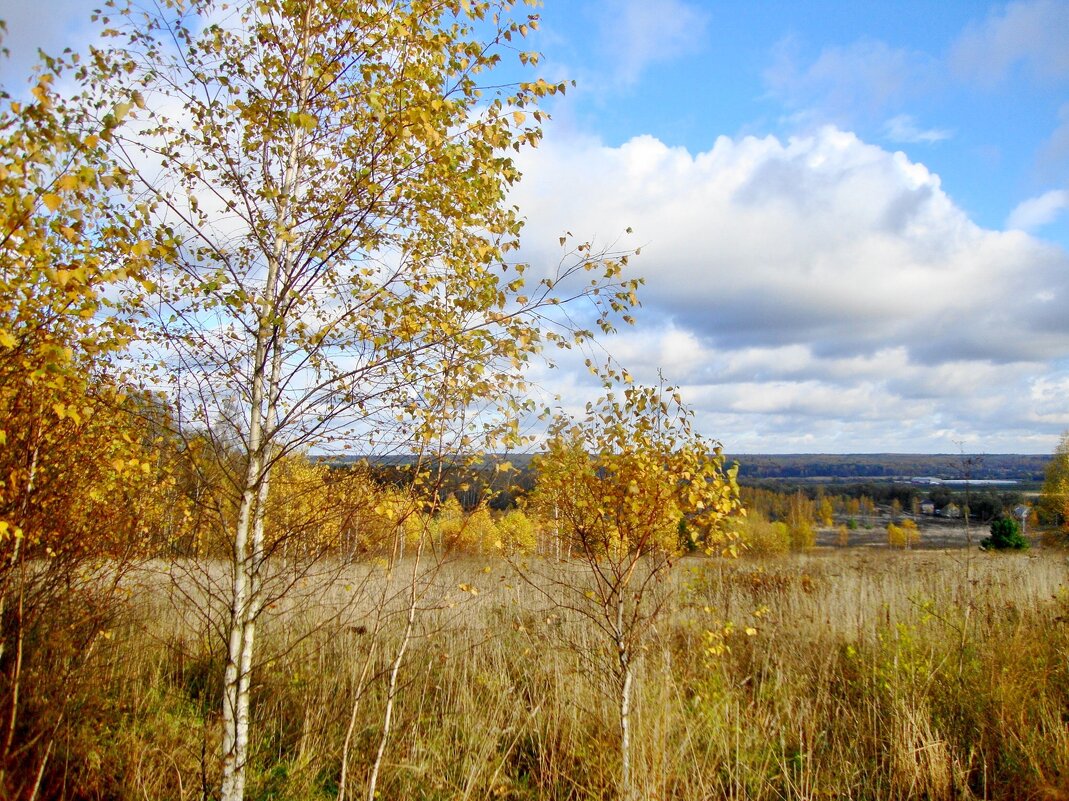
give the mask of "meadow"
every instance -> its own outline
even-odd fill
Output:
[[[1069,568],[1064,551],[1041,549],[1024,554],[824,548],[762,560],[689,557],[680,561],[659,590],[667,602],[639,660],[634,712],[634,782],[642,799],[852,799],[1069,798]],[[390,737],[383,752],[376,793],[380,799],[614,799],[619,732],[601,637],[591,622],[525,581],[503,557],[463,557],[420,574],[417,614],[397,677]],[[59,723],[53,756],[42,780],[42,795],[84,799],[201,799],[216,787],[224,607],[213,608],[211,586],[194,583],[226,580],[222,566],[145,564],[122,580],[127,601],[80,671],[63,686],[74,711]],[[405,631],[410,562],[397,565],[389,582],[384,564],[372,561],[316,576],[296,576],[262,623],[255,670],[249,799],[365,798],[368,773],[380,746],[391,669]],[[542,570],[568,571],[569,565],[543,561]]]

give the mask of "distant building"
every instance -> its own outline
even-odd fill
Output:
[[[919,508],[921,515],[935,515],[936,511],[936,507],[934,502],[930,500],[925,500],[920,502]]]
[[[942,480],[936,477],[911,477],[911,483],[915,485],[921,485],[925,486],[938,485],[943,484]]]

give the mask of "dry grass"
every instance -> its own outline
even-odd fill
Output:
[[[1068,798],[1069,784],[1069,573],[1064,554],[988,555],[839,551],[758,562],[684,561],[673,575],[674,604],[652,636],[641,664],[635,727],[635,781],[648,799],[745,799]],[[553,608],[503,563],[471,560],[446,565],[427,584],[415,640],[404,665],[395,732],[379,786],[381,799],[604,799],[613,798],[617,734],[613,703],[591,657],[603,647],[596,632],[579,615]],[[68,724],[45,788],[55,798],[194,799],[213,784],[221,646],[201,591],[190,591],[186,579],[146,571],[130,602],[137,613],[98,657],[97,699]],[[385,588],[381,569],[368,565],[325,580],[308,579],[272,611],[261,632],[263,663],[256,669],[254,759],[248,797],[255,799],[335,799],[346,729],[356,703],[347,798],[359,797],[379,739],[385,675],[401,630],[400,600],[392,598],[375,636],[375,610]],[[709,643],[729,646],[716,656]],[[360,682],[365,659],[370,680]]]

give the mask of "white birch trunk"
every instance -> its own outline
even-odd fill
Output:
[[[404,630],[392,663],[387,688],[387,694],[381,735],[375,758],[369,774],[366,797],[368,801],[375,801],[377,793],[377,782],[392,728],[393,714],[398,688],[399,672],[413,632],[419,597],[418,581],[423,549],[423,536],[416,549],[410,579],[408,603]]]
[[[243,801],[249,748],[251,683],[257,620],[262,607],[262,586],[265,555],[265,517],[270,481],[282,362],[279,325],[275,314],[285,299],[279,296],[280,273],[290,271],[291,255],[286,236],[291,220],[290,200],[299,178],[299,154],[304,138],[303,130],[297,127],[291,140],[278,208],[278,231],[267,259],[268,268],[259,316],[252,376],[248,456],[233,547],[234,572],[231,600],[227,663],[224,673],[221,801]],[[302,65],[301,85],[302,100],[308,84],[307,63]],[[305,46],[311,9],[310,2],[305,21]]]
[[[632,801],[633,797],[631,767],[631,744],[630,715],[633,674],[631,659],[624,631],[624,598],[621,590],[617,597],[616,621],[617,651],[619,670],[619,684],[620,688],[619,703],[621,734],[621,766],[619,796],[623,801]]]
[[[250,452],[233,545],[233,579],[231,595],[227,660],[224,672],[222,719],[223,723],[221,801],[241,801],[244,795],[245,771],[248,754],[249,722],[249,691],[251,658],[255,635],[253,579],[258,570],[252,551],[253,520],[258,497],[256,482],[262,472],[261,427],[259,410],[262,406],[262,373],[254,385],[252,425],[250,429]]]

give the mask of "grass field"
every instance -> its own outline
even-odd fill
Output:
[[[819,549],[809,554],[762,561],[683,560],[671,576],[670,603],[648,640],[639,669],[634,726],[635,780],[643,799],[744,799],[1069,798],[1069,566],[1063,551],[1037,551],[1026,555]],[[505,560],[467,559],[445,564],[426,580],[413,638],[399,675],[393,734],[387,746],[377,791],[381,799],[609,799],[615,797],[618,725],[600,637],[590,623],[523,583]],[[43,786],[43,798],[200,799],[214,784],[222,649],[209,603],[183,571],[146,568],[130,585],[129,612],[93,653],[76,715],[66,717]],[[403,630],[402,570],[387,587],[382,568],[367,564],[334,576],[299,580],[262,626],[254,699],[254,750],[249,799],[337,799],[344,748],[348,736],[346,798],[361,798],[381,734],[386,678]]]

